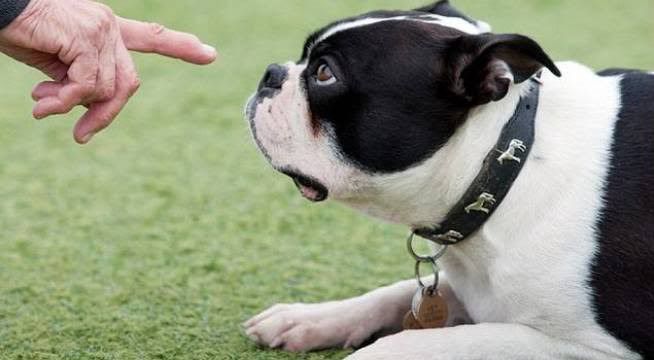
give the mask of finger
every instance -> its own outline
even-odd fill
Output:
[[[35,86],[33,90],[31,95],[33,100],[38,101],[48,97],[57,97],[64,85],[62,82],[52,81],[43,81]]]
[[[89,142],[93,136],[111,124],[111,123],[123,108],[130,98],[137,90],[139,86],[138,78],[134,64],[127,50],[124,46],[123,42],[119,39],[116,48],[116,90],[113,98],[105,102],[95,103],[91,104],[88,111],[82,117],[75,126],[74,133],[75,141],[81,144],[85,144]]]
[[[79,55],[74,59],[67,72],[68,77],[63,81],[63,85],[58,94],[56,100],[47,101],[40,105],[34,112],[34,116],[38,119],[44,118],[52,115],[68,113],[76,106],[87,102],[87,100],[93,98],[96,88],[96,83],[98,76],[98,51],[89,51]]]
[[[217,59],[217,53],[215,48],[202,43],[196,36],[191,34],[170,30],[158,24],[141,22],[122,18],[117,18],[125,45],[130,50],[147,53],[154,53],[179,59],[192,63],[202,65],[210,64]]]
[[[32,98],[38,103],[35,104],[33,112],[36,114],[43,112],[40,108],[48,107],[47,103],[53,101],[60,102],[57,96],[59,92],[64,85],[60,82],[48,81],[40,83],[33,89],[32,94]],[[88,108],[89,104],[84,103],[83,106]]]

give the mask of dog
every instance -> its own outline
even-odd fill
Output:
[[[441,271],[438,289],[449,305],[447,327],[402,331],[402,318],[411,307],[417,281],[403,281],[351,299],[317,304],[278,304],[244,323],[246,334],[260,345],[297,352],[339,347],[359,349],[348,357],[354,359],[654,359],[654,178],[654,74],[617,68],[598,73],[576,62],[554,62],[534,40],[518,34],[493,34],[488,24],[466,16],[445,1],[411,11],[380,11],[338,21],[319,30],[307,38],[300,61],[270,65],[257,90],[246,106],[246,114],[257,146],[275,169],[291,178],[303,196],[314,202],[333,199],[385,221],[402,224],[413,230],[441,225],[482,171],[488,153],[496,152],[488,166],[522,166],[505,197],[497,200],[488,192],[465,210],[470,214],[489,217],[468,237],[453,229],[445,238],[452,242],[439,262]],[[496,150],[496,143],[521,103],[533,89],[538,89],[533,142],[526,144],[521,139]],[[373,343],[367,340],[379,334],[386,334]]]

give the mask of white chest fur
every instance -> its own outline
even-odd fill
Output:
[[[575,337],[575,341],[623,358],[634,355],[596,323],[592,309],[591,291],[588,286],[591,262],[597,250],[595,228],[602,205],[604,183],[608,173],[613,132],[620,105],[619,77],[602,78],[584,66],[574,63],[559,63],[564,76],[558,79],[549,73],[544,74],[536,126],[536,139],[526,165],[505,200],[477,235],[449,249],[441,264],[453,288],[475,322],[519,323],[536,328],[555,337]],[[366,192],[373,195],[375,202],[362,198],[347,203],[365,212],[390,221],[419,227],[439,222],[457,201],[477,174],[486,155],[498,138],[502,128],[513,112],[525,85],[513,89],[504,101],[478,108],[449,142],[430,159],[419,166],[398,174],[378,176]]]
[[[595,228],[602,205],[604,182],[608,173],[612,136],[620,101],[619,78],[600,78],[588,69],[576,64],[565,63],[559,65],[565,75],[560,79],[545,75],[541,94],[534,147],[525,167],[506,199],[476,237],[451,248],[443,262],[444,271],[448,274],[451,285],[476,322],[508,322],[529,325],[552,335],[576,336],[578,341],[611,353],[627,350],[597,324],[592,311],[591,292],[587,285],[590,278],[591,263],[597,250]]]

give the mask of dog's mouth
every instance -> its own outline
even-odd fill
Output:
[[[294,171],[282,170],[281,172],[288,176],[292,179],[302,196],[309,200],[313,202],[320,202],[326,200],[328,197],[329,193],[326,187],[317,180],[313,178],[300,174]]]

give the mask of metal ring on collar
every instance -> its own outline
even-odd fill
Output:
[[[413,247],[413,241],[416,235],[413,231],[409,236],[407,240],[407,247],[410,254],[417,262],[430,263],[434,263],[443,256],[447,249],[447,245],[442,246],[442,248],[437,251],[434,255],[430,256],[422,256],[417,253]]]
[[[415,273],[416,279],[418,283],[419,288],[423,289],[426,287],[422,280],[422,277],[420,271],[420,265],[424,262],[418,261],[416,261],[415,269]],[[434,281],[432,285],[436,289],[439,283],[439,269],[435,261],[431,262],[431,263],[434,275]]]

